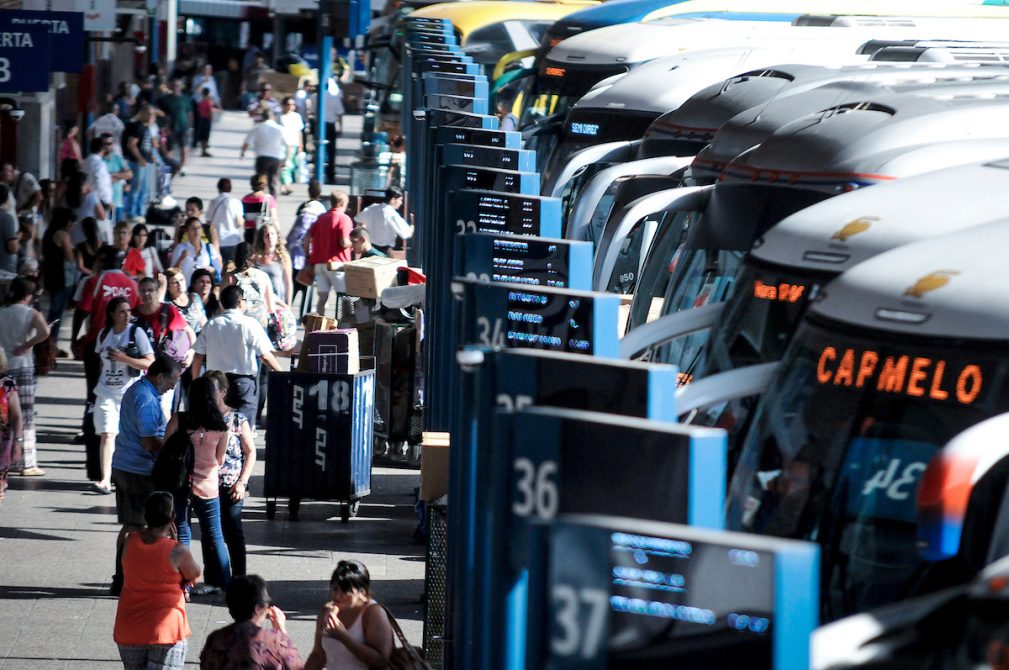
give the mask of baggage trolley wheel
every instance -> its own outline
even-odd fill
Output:
[[[341,504],[341,523],[349,523],[350,518],[357,516],[360,505],[360,500],[357,500]]]
[[[274,520],[276,516],[277,502],[276,500],[266,500],[266,518],[269,520]]]

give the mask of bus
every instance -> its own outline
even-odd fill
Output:
[[[774,101],[757,112],[747,111],[723,125],[710,146],[696,158],[691,167],[713,165],[722,173],[718,183],[663,195],[668,203],[660,226],[644,221],[641,211],[615,212],[597,247],[593,280],[595,289],[638,294],[641,301],[664,295],[663,314],[723,301],[742,257],[759,235],[786,216],[835,195],[944,166],[992,158],[984,141],[952,145],[962,140],[1007,137],[997,119],[1004,101],[973,98],[969,93],[984,86],[990,95],[1006,94],[1005,80],[983,78],[959,83],[952,81],[892,93],[892,87],[840,82]],[[623,276],[640,270],[641,281],[622,281]],[[733,160],[723,163],[731,151],[743,151]],[[650,310],[638,304],[637,315]]]
[[[711,85],[699,91],[677,108],[657,118],[646,131],[642,139],[630,142],[627,151],[634,157],[628,162],[599,161],[583,167],[569,182],[563,193],[566,238],[598,241],[610,214],[645,194],[633,187],[634,175],[673,174],[714,140],[718,129],[737,114],[750,110],[754,122],[768,103],[837,81],[927,86],[941,78],[986,77],[1008,76],[1009,71],[1002,66],[992,67],[980,64],[959,64],[955,66],[878,63],[862,63],[837,67],[811,64],[784,64],[750,70]],[[705,169],[703,158],[694,169],[685,171],[675,186],[694,186],[714,183],[721,172],[717,169]],[[724,163],[737,155],[741,150],[725,158]]]
[[[872,257],[909,243],[996,221],[1009,209],[1009,193],[1003,188],[1009,177],[1009,164],[995,160],[942,169],[838,196],[799,211],[768,230],[748,254],[733,282],[733,289],[705,339],[686,332],[676,325],[682,312],[653,323],[670,339],[682,336],[683,342],[655,344],[649,349],[648,360],[678,364],[681,381],[690,381],[678,397],[678,410],[684,423],[721,427],[729,432],[730,462],[736,457],[736,447],[746,434],[754,405],[765,390],[807,307],[818,298],[825,284],[847,270]],[[1000,140],[992,151],[1009,157],[1009,140]],[[936,195],[948,192],[957,193],[956,199]],[[638,346],[626,341],[624,351]]]
[[[646,24],[613,26],[585,33],[560,43],[549,55],[543,65],[568,77],[567,72],[573,68],[601,67],[607,64],[612,68],[631,70],[626,64],[638,58],[636,53],[650,48],[649,59],[659,58],[684,52],[690,45],[680,43],[682,30],[675,34],[662,29],[682,28],[685,17],[676,17]],[[900,40],[947,39],[972,40],[1002,40],[1005,34],[998,21],[963,19],[933,19],[914,16],[914,12],[908,12],[913,18],[885,21],[869,17],[850,17],[852,21],[830,23],[835,27],[817,28],[826,31],[833,30],[863,35],[865,41],[887,38],[891,41]],[[565,182],[562,178],[552,176],[577,150],[601,142],[570,132],[570,123],[585,123],[579,116],[604,113],[606,109],[592,104],[587,95],[572,101],[561,111],[554,111],[534,127],[526,128],[527,146],[544,154],[539,159],[539,168],[553,188],[543,190],[544,195],[558,195]],[[641,137],[640,128],[630,126],[621,134],[608,140],[635,140]],[[610,84],[625,73],[619,72],[600,79],[597,86]],[[791,27],[800,29],[816,27],[798,16]],[[724,41],[710,41],[701,48],[732,45]],[[777,23],[763,23],[765,30],[770,25],[781,26]],[[687,2],[674,8],[684,11]],[[1009,17],[1009,9],[1001,8],[1005,13]]]
[[[1009,296],[1004,289],[1004,250],[1009,241],[1009,222],[1004,220],[900,247],[861,263],[827,284],[803,317],[773,382],[775,392],[764,396],[758,406],[728,491],[726,529],[815,541],[821,546],[821,619],[827,621],[970,580],[987,562],[987,547],[963,542],[944,554],[923,556],[919,553],[921,525],[917,503],[936,459],[941,458],[944,445],[967,428],[1009,409]],[[973,524],[991,524],[997,505],[974,518]]]
[[[1007,9],[976,1],[926,4],[906,1],[837,0],[810,0],[793,3],[770,0],[689,0],[654,10],[629,31],[602,28],[592,36],[586,31],[560,42],[544,57],[538,58],[533,82],[528,87],[529,96],[520,123],[521,128],[536,123],[540,141],[557,133],[567,111],[598,82],[608,77],[626,72],[652,59],[674,54],[676,46],[648,27],[674,21],[678,18],[720,18],[741,20],[794,21],[805,15],[813,15],[817,25],[836,23],[838,15],[873,17],[876,26],[881,25],[880,17],[1007,18]]]

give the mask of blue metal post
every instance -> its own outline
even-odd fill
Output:
[[[159,63],[160,39],[160,29],[159,20],[156,13],[151,19],[151,26],[150,63],[155,64]]]
[[[324,170],[327,154],[326,125],[325,120],[326,94],[332,69],[330,55],[333,43],[332,35],[327,35],[322,36],[319,55],[319,83],[317,112],[316,153],[315,177],[320,183],[324,183]],[[333,151],[335,157],[335,145]]]

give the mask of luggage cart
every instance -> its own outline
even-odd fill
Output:
[[[278,497],[288,497],[290,518],[297,521],[300,503],[303,498],[338,501],[341,505],[341,522],[346,523],[357,514],[361,499],[371,493],[371,473],[373,442],[374,392],[374,371],[368,370],[353,374],[326,374],[303,372],[271,373],[268,388],[269,411],[267,417],[264,493],[267,519],[275,518]]]

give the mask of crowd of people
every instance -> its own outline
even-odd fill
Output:
[[[150,205],[171,192],[172,177],[184,174],[192,147],[209,156],[211,120],[220,103],[208,68],[187,88],[182,80],[123,87],[88,129],[69,124],[60,151],[59,179],[41,181],[8,162],[0,165],[0,500],[5,497],[8,476],[41,477],[47,473],[38,464],[34,403],[37,378],[70,357],[83,361],[86,389],[81,429],[75,440],[86,445],[93,495],[114,495],[120,529],[111,589],[120,599],[114,634],[125,668],[183,667],[189,631],[184,604],[191,598],[223,593],[235,623],[211,636],[201,654],[202,667],[366,668],[382,664],[394,647],[389,615],[371,599],[367,569],[357,562],[341,562],[332,576],[331,598],[319,614],[314,646],[304,662],[285,632],[283,612],[271,604],[263,579],[247,573],[242,511],[256,460],[255,429],[262,419],[268,370],[280,371],[279,354],[291,348],[295,299],[308,312],[311,286],[318,292],[316,311],[326,315],[328,298],[345,290],[339,263],[388,253],[396,242],[414,231],[398,212],[404,194],[393,186],[382,201],[348,217],[349,196],[312,181],[287,235],[283,234],[275,196],[293,193],[306,125],[294,97],[275,106],[268,87],[261,86],[247,108],[255,124],[246,142],[257,158],[248,194],[237,198],[227,177],[217,181],[218,196],[208,203],[191,196],[168,222],[150,220]],[[193,447],[185,487],[166,491],[155,483],[160,460],[180,440]],[[193,514],[200,520],[202,562],[189,552]],[[71,316],[68,352],[57,346],[67,311]]]

